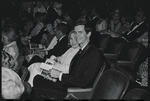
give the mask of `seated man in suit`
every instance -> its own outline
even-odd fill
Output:
[[[131,26],[131,30],[128,32],[122,35],[124,36],[121,38],[123,38],[130,42],[131,41],[135,41],[147,31],[148,31],[148,26],[145,20],[146,20],[146,12],[143,10],[145,9],[139,8],[136,13],[135,17],[135,21],[133,22]]]
[[[28,64],[28,66],[32,64],[32,63],[39,62],[46,62],[44,61],[52,55],[59,56],[60,56],[64,53],[66,52],[69,47],[68,46],[68,40],[67,36],[68,36],[69,29],[67,25],[62,23],[60,23],[56,26],[55,33],[58,40],[57,44],[55,45],[53,49],[52,49],[45,53],[49,53],[46,55],[44,55],[43,52],[39,53],[39,55],[38,56],[34,56],[30,61]]]
[[[104,59],[102,53],[99,52],[98,48],[94,45],[90,43],[91,28],[88,26],[81,23],[75,26],[74,29],[77,33],[77,42],[81,48],[73,58],[71,62],[69,70],[69,74],[64,74],[61,72],[55,69],[51,69],[49,73],[49,77],[50,75],[53,79],[54,78],[58,80],[55,82],[45,79],[41,76],[39,75],[35,76],[34,80],[33,81],[33,86],[31,95],[40,95],[53,98],[62,98],[66,97],[67,93],[67,88],[72,87],[78,87],[85,88],[90,87],[93,85],[94,81],[95,80],[100,69],[104,62]]]

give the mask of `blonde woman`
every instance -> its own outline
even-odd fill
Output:
[[[79,50],[80,48],[77,43],[76,40],[76,31],[71,31],[68,36],[69,42],[69,43],[71,46],[63,55],[59,57],[51,56],[49,60],[48,58],[46,61],[46,63],[50,62],[53,66],[54,67],[62,71],[63,73],[68,74],[69,72],[70,63],[72,59]],[[35,63],[31,65],[28,67],[28,69],[30,72],[30,76],[28,80],[28,83],[32,84],[31,85],[32,88],[33,86],[33,81],[34,77],[38,74],[41,75],[41,68],[40,70],[41,63]],[[48,76],[46,77],[45,78],[53,80],[53,79]]]

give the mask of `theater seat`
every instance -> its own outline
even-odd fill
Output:
[[[113,69],[109,69],[105,71],[102,75],[96,86],[91,99],[122,99],[122,98],[125,93],[127,89],[129,84],[129,80],[128,77],[121,72],[117,70]]]
[[[93,87],[89,88],[68,88],[68,93],[66,97],[66,99],[90,99],[91,97],[91,95],[95,88],[99,80],[100,79],[102,74],[106,67],[106,64],[105,61],[99,72],[95,81],[93,85]]]
[[[143,62],[141,61],[143,57],[142,57],[144,53],[145,49],[145,48],[141,43],[135,42],[130,42],[126,44],[125,45],[119,55],[117,60],[117,64],[116,69],[120,70],[124,73],[128,75],[127,76],[131,79],[130,80],[134,81],[136,75],[136,71],[137,73],[139,63]]]
[[[108,43],[108,44],[105,49],[104,51],[104,55],[109,65],[111,65],[111,61],[112,59],[117,60],[119,54],[125,43],[127,43],[127,41],[122,38],[113,37],[115,38],[111,38],[109,42]]]
[[[108,43],[112,37],[108,34],[101,34],[100,36],[99,43],[98,47],[101,52],[105,52],[104,51]]]
[[[144,100],[147,93],[147,91],[141,88],[135,88],[131,90],[122,98],[125,99],[131,99]]]

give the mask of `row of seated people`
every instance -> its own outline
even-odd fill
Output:
[[[55,69],[52,69],[49,74],[52,76],[41,77],[43,76],[41,74],[40,76],[36,74],[37,75],[34,79],[35,85],[34,83],[33,86],[31,82],[28,82],[31,84],[33,90],[32,92],[33,94],[35,89],[35,93],[38,92],[39,92],[39,88],[37,92],[37,88],[41,87],[41,89],[51,89],[48,91],[50,91],[49,93],[52,98],[63,98],[65,97],[67,92],[66,91],[68,87],[81,87],[83,88],[90,87],[94,81],[94,79],[98,73],[95,73],[101,68],[97,68],[100,66],[101,67],[104,61],[103,56],[100,51],[100,55],[98,49],[94,46],[93,45],[91,46],[89,42],[89,38],[91,34],[90,29],[85,27],[87,27],[88,26],[83,26],[83,24],[78,24],[80,25],[76,25],[74,29],[77,32],[74,32],[76,37],[75,38],[71,37],[70,38],[70,44],[72,41],[72,45],[76,43],[75,41],[77,40],[77,42],[82,51],[80,54],[76,50],[74,54],[74,59],[71,55],[69,58],[70,60],[71,56],[73,58],[71,62],[69,67],[66,67],[66,70],[63,70],[68,72],[64,72],[61,70],[61,72]],[[62,34],[62,32],[60,32],[60,30],[58,26],[61,26],[63,24],[58,24],[58,25],[56,28],[57,34]],[[36,67],[33,69],[39,69],[40,64],[35,65],[35,64],[28,68],[31,69],[32,67]],[[63,59],[61,60],[62,56],[61,58],[55,58],[54,61],[65,60]],[[68,68],[71,68],[75,71],[68,70]],[[43,78],[47,78],[49,80],[44,80]],[[54,85],[54,87],[52,86],[53,87],[48,86],[50,85]],[[30,72],[30,74],[33,74],[34,76],[36,75]],[[40,85],[39,80],[42,81]],[[36,61],[39,62],[45,62],[43,61]],[[78,55],[75,55],[75,53],[78,53]],[[92,78],[89,78],[89,74],[90,76]],[[88,31],[90,32],[86,32],[86,30]],[[69,74],[65,74],[69,72]],[[32,77],[32,81],[33,83],[33,79]],[[80,55],[80,57],[77,56]],[[72,52],[71,53],[73,56]],[[101,63],[98,62],[100,61]],[[72,68],[75,67],[77,68]],[[82,48],[83,46],[83,50]],[[37,59],[36,57],[35,59]],[[49,61],[48,59],[47,61]],[[58,68],[60,69],[62,68]],[[44,84],[48,84],[46,85]],[[46,94],[45,92],[44,94]],[[55,47],[54,48],[55,50]],[[95,54],[97,55],[94,55]],[[57,78],[59,79],[56,79]],[[51,83],[49,84],[48,83]],[[63,83],[65,84],[62,84]]]
[[[146,89],[135,87],[130,88],[129,85],[131,83],[129,79],[125,74],[120,71],[114,69],[110,69],[104,70],[106,68],[106,65],[102,65],[104,66],[101,69],[103,69],[102,71],[100,70],[100,71],[92,87],[88,88],[70,88],[68,89],[68,93],[66,97],[63,99],[146,99],[147,96],[148,98],[148,90]],[[20,78],[17,73],[16,73],[10,69],[3,67],[2,68],[2,97],[6,99],[19,99],[21,95],[26,89],[25,86],[24,88],[25,83],[22,84],[22,82]],[[37,88],[40,93],[40,94],[39,95],[37,91],[36,98],[37,99],[41,98],[46,99],[51,99],[50,94],[48,91],[47,89],[39,89]],[[46,91],[49,94],[45,95]],[[11,87],[11,91],[10,92],[10,87]],[[11,92],[15,92],[13,93],[9,93]],[[40,92],[45,92],[43,93]]]
[[[47,56],[50,57],[51,55],[55,55],[57,57],[59,56],[66,52],[69,47],[65,47],[63,47],[62,43],[61,41],[65,40],[65,46],[67,45],[68,46],[68,42],[67,37],[69,35],[63,36],[65,35],[60,35],[65,33],[65,31],[59,30],[62,28],[58,27],[59,26],[63,25],[61,24],[57,26],[57,28],[55,28],[55,33],[57,34],[55,38],[55,43],[56,41],[57,43],[57,38],[60,39],[58,43],[60,44],[58,44],[54,43],[57,45],[55,47],[47,53],[47,52],[41,52],[41,54],[37,54],[39,55],[32,58],[34,59],[29,60],[28,58],[26,59],[30,61],[28,62],[30,63],[24,63],[27,67],[31,65],[32,63],[37,62],[45,62],[47,57]],[[12,66],[14,71],[18,72],[19,67],[20,67],[20,62],[21,64],[22,59],[20,59],[18,53],[18,49],[14,47],[16,47],[16,42],[13,41],[17,38],[11,39],[8,41],[7,42],[9,35],[14,34],[14,29],[12,33],[12,28],[10,31],[5,30],[3,30],[3,34],[2,35],[3,39],[3,43],[6,42],[4,49],[6,51],[14,57],[12,58],[16,61],[17,59],[17,63],[14,63],[16,64]],[[134,24],[133,22],[133,30],[130,31],[127,35],[131,36],[132,38],[132,40],[131,40],[125,36],[124,37],[127,41],[131,41],[135,40],[135,37],[132,37],[136,34],[135,33],[138,33],[138,35],[136,35],[136,38],[142,35],[142,34],[144,35],[141,39],[146,36],[149,33],[143,34],[143,30],[145,32],[147,31],[147,27],[145,23],[145,14],[141,10],[136,14],[136,18],[137,22]],[[40,42],[38,38],[45,37],[40,34],[36,34],[43,28],[43,22],[42,24],[40,20],[40,23],[37,23],[37,27],[36,25],[34,30],[34,27],[33,30],[31,32],[31,36],[27,37],[27,39],[31,37],[31,42],[35,42],[39,43]],[[98,17],[97,13],[95,13],[94,9],[92,9],[92,13],[90,23],[91,21],[91,25],[93,25],[93,28],[100,32],[101,28],[103,26],[97,25],[98,28],[100,27],[100,29],[97,29],[96,29],[94,22],[95,22],[94,19]],[[100,41],[102,40],[95,36],[96,35],[95,33],[91,33],[90,42],[95,44],[95,45],[99,44],[99,39]],[[114,31],[113,25],[114,25],[118,24],[119,26],[118,20],[114,20],[116,21],[110,21],[112,22],[111,25],[112,25],[111,27],[110,34],[113,35],[114,35]],[[86,85],[86,86],[89,84],[84,84],[86,80],[88,81],[85,76],[85,80],[82,80],[84,81],[80,83],[83,83],[82,87]],[[7,63],[9,62],[4,62],[5,65],[10,65],[11,63],[11,66],[13,62]],[[50,26],[50,32],[51,30],[52,32],[51,28],[52,29],[50,24],[49,23],[46,27]],[[82,86],[78,84],[78,82],[77,81],[76,85],[74,85],[72,86]],[[115,17],[117,17],[116,11],[113,15]],[[9,47],[13,44],[14,49],[10,48]],[[53,80],[55,81],[57,79],[52,79],[48,77],[49,80]],[[81,71],[83,71],[85,70],[84,66],[83,66]],[[67,84],[71,82],[66,81],[65,80],[65,84],[67,82]],[[84,73],[79,72],[79,74],[83,75]],[[8,33],[10,34],[7,35],[3,35],[7,33]],[[63,70],[66,71],[67,71],[68,74],[68,69]],[[74,72],[80,71],[80,70],[81,69],[77,70]],[[55,97],[55,95],[52,94],[52,97]],[[19,65],[18,66],[17,69],[15,65]],[[34,36],[39,35],[38,37],[34,37]],[[91,78],[92,78],[92,74],[90,73]],[[140,16],[140,20],[138,20],[139,18],[139,14]],[[3,52],[3,53],[8,55],[7,53]],[[68,58],[73,58],[73,56],[72,56]],[[71,75],[77,75],[75,73]],[[130,34],[134,32],[135,32],[134,34]],[[49,54],[45,56],[46,53]],[[67,65],[66,69],[67,68],[69,68]],[[63,60],[65,59],[61,59],[61,61]],[[76,60],[75,58],[75,62],[76,64]],[[95,63],[94,61],[92,65]],[[95,73],[96,76],[96,74],[94,71],[93,74]],[[62,38],[60,37],[65,36]],[[81,66],[80,62],[79,65]],[[75,80],[73,83],[74,84],[74,82],[76,82]],[[9,33],[9,32],[11,32],[11,34]],[[56,57],[56,61],[57,61],[57,59]],[[71,61],[71,60],[72,59],[68,60]],[[86,66],[88,63],[86,60],[87,63]],[[92,82],[90,81],[89,81],[90,83]],[[99,23],[101,22],[100,20]],[[145,27],[140,27],[143,26]],[[89,34],[88,37],[90,36]],[[59,57],[58,60],[60,59]],[[90,63],[93,61],[89,62]],[[57,67],[58,63],[56,66]],[[55,71],[50,71],[53,72]],[[53,77],[56,78],[58,77]],[[70,79],[72,78],[67,78]],[[32,82],[31,85],[32,87]],[[54,92],[55,93],[58,91]],[[64,93],[63,91],[63,93],[62,96]],[[56,97],[57,99],[57,94]],[[64,29],[63,27],[62,29]],[[122,53],[124,53],[123,51]],[[10,66],[6,66],[8,67]],[[30,74],[32,74],[31,72]],[[63,75],[62,73],[61,75]],[[36,14],[35,15],[36,17]],[[134,26],[135,25],[137,26]],[[48,32],[48,29],[47,30]],[[96,38],[98,39],[95,39]],[[7,44],[9,45],[6,45]],[[74,54],[75,56],[75,53]],[[5,56],[4,57],[5,59]],[[67,64],[68,65],[68,62]],[[130,72],[130,69],[129,70]],[[70,84],[69,85],[70,87]]]

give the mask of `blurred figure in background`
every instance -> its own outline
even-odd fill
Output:
[[[148,31],[148,25],[146,21],[146,16],[147,18],[146,13],[146,12],[144,8],[141,7],[137,9],[136,12],[134,20],[131,25],[131,28],[129,32],[123,34],[123,38],[127,40],[128,41],[136,41],[137,39],[138,38],[144,34],[144,33]]]
[[[17,30],[13,28],[10,27],[10,28],[3,29],[2,32],[2,41],[4,45],[3,50],[5,50],[7,52],[16,60],[19,55],[19,50],[16,42],[17,38]]]
[[[25,89],[23,84],[18,74],[17,74],[13,71],[10,69],[3,67],[2,68],[2,76],[1,80],[2,84],[2,98],[5,99],[20,99],[20,98],[23,93]]]

